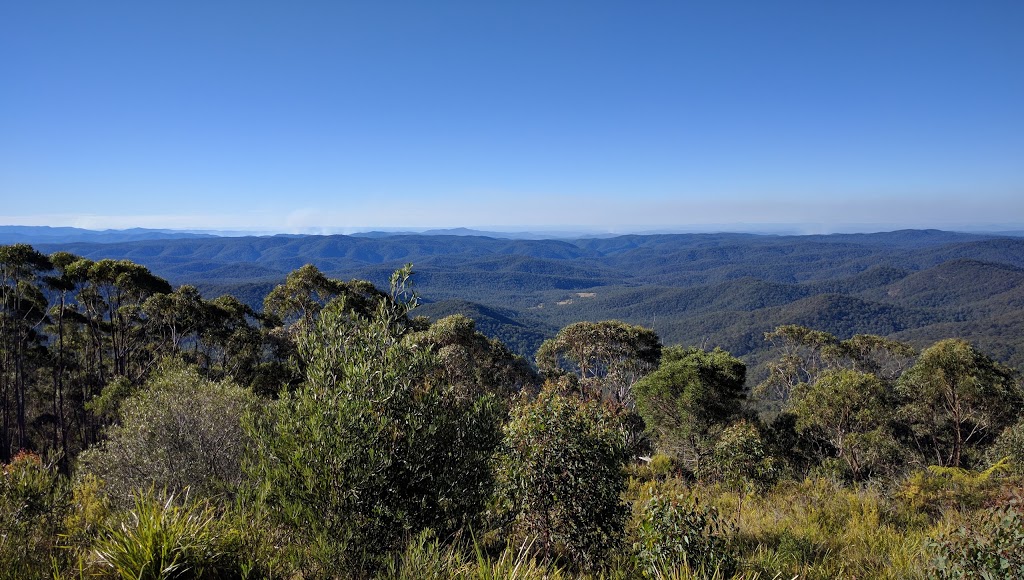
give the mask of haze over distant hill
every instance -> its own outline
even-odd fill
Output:
[[[598,228],[496,228],[476,229],[463,227],[444,229],[415,229],[345,228],[345,231],[334,231],[338,228],[308,228],[290,232],[236,230],[168,229],[137,228],[96,230],[71,227],[0,225],[0,244],[21,243],[66,243],[85,242],[106,243],[203,237],[293,237],[339,235],[367,238],[385,238],[397,236],[424,236],[441,235],[487,237],[504,239],[551,240],[576,240],[592,238],[610,238],[630,235],[698,234],[715,233],[744,233],[770,235],[808,235],[826,233],[845,234],[874,232],[900,229],[875,227],[868,224],[823,226],[816,224],[706,224],[671,228],[653,228],[638,226],[630,228],[618,228],[614,231]],[[1024,229],[1008,229],[1005,225],[968,228],[960,231],[989,236],[1024,237]]]
[[[0,225],[0,244],[25,243],[33,244],[46,243],[69,243],[78,242],[111,243],[133,241],[190,238],[203,238],[229,236],[256,235],[256,232],[205,230],[184,230],[139,228],[95,230],[71,227]]]
[[[471,230],[445,234],[383,233],[368,235],[229,237],[130,231],[127,236],[155,235],[162,238],[97,243],[112,236],[57,243],[35,243],[42,252],[65,250],[93,259],[131,259],[176,284],[195,284],[208,298],[228,292],[259,308],[264,295],[290,272],[309,262],[337,279],[363,278],[384,286],[391,271],[407,263],[415,264],[415,283],[425,302],[420,314],[437,317],[459,312],[473,317],[484,332],[502,339],[523,355],[532,355],[541,341],[565,325],[580,320],[618,319],[655,328],[665,343],[699,344],[722,347],[755,362],[765,346],[762,334],[783,323],[805,324],[843,336],[862,333],[890,335],[920,344],[950,336],[964,336],[1014,366],[1024,365],[1024,241],[1021,237],[929,230],[904,230],[880,233],[785,236],[730,233],[635,235],[565,239],[514,239],[475,235]]]

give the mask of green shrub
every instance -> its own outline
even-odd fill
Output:
[[[303,576],[365,577],[381,567],[390,553],[401,549],[405,538],[429,527],[444,537],[474,522],[492,494],[492,459],[500,440],[504,406],[494,395],[472,393],[438,379],[437,361],[430,349],[406,339],[410,325],[407,316],[416,299],[403,298],[410,271],[406,268],[393,276],[391,298],[380,303],[374,313],[363,316],[344,299],[330,302],[297,338],[306,371],[306,383],[268,407],[265,413],[252,415],[246,425],[255,442],[247,467],[271,522],[288,534],[283,550]]]
[[[932,555],[928,572],[934,577],[941,579],[977,578],[992,579],[1024,579],[1024,515],[1016,505],[978,512],[961,526],[941,535],[928,545]]]
[[[64,557],[57,544],[58,534],[63,533],[63,524],[68,502],[66,481],[50,466],[44,464],[38,455],[22,452],[13,458],[10,464],[0,466],[0,578],[22,579],[48,576],[53,559]]]
[[[1009,459],[1009,469],[1017,475],[1024,476],[1024,417],[1015,424],[1005,429],[999,436],[987,452],[986,457],[991,463],[995,463],[1005,458]]]
[[[510,421],[505,428],[504,450],[498,461],[498,498],[501,510],[509,523],[507,527],[515,544],[534,538],[536,549],[547,557],[558,558],[578,568],[594,569],[603,565],[608,554],[619,544],[627,510],[620,497],[626,486],[624,466],[626,458],[616,416],[600,403],[562,395],[547,388],[533,401],[521,403],[513,408]]]
[[[648,374],[636,383],[633,388],[637,408],[656,442],[656,446],[660,451],[679,457],[689,468],[700,468],[714,438],[721,429],[740,413],[744,392],[746,369],[745,363],[720,349],[708,352],[695,348],[670,347],[664,350],[658,369]]]
[[[736,565],[736,555],[729,539],[732,529],[713,506],[703,507],[694,496],[660,494],[655,487],[649,497],[641,500],[635,511],[635,522],[631,533],[633,554],[641,573],[649,577],[663,577],[665,570],[683,569],[713,571],[726,577],[734,573]]]
[[[102,483],[94,476],[86,475],[77,479],[71,488],[69,505],[66,514],[60,539],[61,546],[64,557],[63,562],[54,561],[54,577],[64,577],[64,573],[71,573],[70,577],[81,576],[79,568],[87,566],[93,544],[101,531],[106,528],[112,514],[110,503],[103,491]]]
[[[172,360],[164,363],[141,391],[127,398],[120,408],[121,422],[107,430],[107,439],[83,453],[79,459],[81,473],[94,475],[103,481],[104,490],[117,506],[130,507],[134,492],[151,486],[179,494],[188,487],[191,495],[209,498],[224,494],[231,495],[243,479],[241,460],[249,440],[242,427],[241,417],[257,405],[256,397],[249,391],[228,381],[211,381],[201,376],[197,368]]]

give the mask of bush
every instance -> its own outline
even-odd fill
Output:
[[[70,557],[69,564],[84,564],[92,547],[101,530],[107,526],[112,515],[110,503],[103,491],[102,483],[92,475],[85,475],[74,482],[70,495],[70,504],[64,523],[64,531],[60,540]]]
[[[374,314],[366,316],[352,310],[343,299],[330,303],[298,339],[307,372],[306,383],[247,423],[256,443],[248,467],[272,520],[288,533],[290,549],[295,548],[292,560],[303,575],[357,577],[373,573],[408,534],[431,528],[444,537],[475,521],[492,493],[491,460],[500,441],[501,406],[495,396],[469,394],[435,379],[436,361],[429,350],[404,339],[408,330],[407,311],[415,304],[399,300],[406,271],[400,271],[393,282],[392,299],[382,302]]]
[[[988,451],[986,456],[990,463],[995,463],[1005,458],[1009,458],[1009,469],[1017,475],[1024,476],[1024,417],[1015,424],[1005,429],[999,436]]]
[[[248,441],[241,424],[241,417],[256,405],[256,397],[251,392],[228,381],[216,382],[203,378],[196,369],[177,362],[165,364],[140,392],[128,398],[121,408],[121,422],[107,431],[108,439],[80,455],[81,473],[94,475],[103,481],[105,490],[116,505],[128,507],[135,491],[153,487],[180,494],[187,488],[193,496],[211,497],[226,493],[231,494],[243,479],[241,460]]]
[[[1024,515],[1017,505],[979,512],[963,524],[928,544],[933,555],[929,569],[932,577],[943,579],[975,578],[996,579],[1024,579]]]
[[[743,495],[749,492],[764,492],[778,479],[778,471],[774,458],[768,454],[763,440],[756,426],[744,419],[725,428],[712,449],[712,461],[705,465],[699,474],[706,479],[719,482]]]
[[[651,496],[640,500],[634,510],[634,524],[631,531],[632,541],[632,551],[639,570],[648,577],[660,577],[665,570],[696,570],[729,576],[734,573],[736,566],[736,555],[729,539],[732,529],[713,506],[704,508],[694,496],[663,494],[654,486],[647,490]]]
[[[503,512],[509,520],[509,530],[516,544],[535,538],[538,551],[547,557],[559,558],[574,566],[593,569],[601,565],[621,538],[626,512],[620,496],[626,485],[625,454],[616,416],[596,401],[584,401],[574,396],[563,396],[546,388],[536,400],[515,406],[505,430],[504,450],[499,460],[499,499]]]
[[[63,522],[67,509],[67,482],[50,466],[45,465],[38,455],[22,452],[14,457],[9,465],[0,465],[0,578],[30,578],[47,576],[55,558],[63,556],[57,544],[58,534],[63,532]]]

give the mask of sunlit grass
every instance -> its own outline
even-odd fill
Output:
[[[741,569],[759,574],[763,577],[836,578],[924,578],[925,544],[932,527],[906,526],[888,516],[890,507],[881,491],[870,488],[847,488],[822,478],[783,484],[763,495],[744,498],[743,511],[737,516],[737,495],[732,492],[713,493],[714,501],[724,513],[732,513],[736,519],[736,540],[741,556]]]
[[[101,534],[95,545],[96,564],[102,575],[129,580],[152,580],[183,577],[194,578],[217,577],[217,566],[226,554],[219,552],[220,539],[217,515],[208,504],[170,495],[164,497],[140,494],[135,497],[134,506],[120,523]]]

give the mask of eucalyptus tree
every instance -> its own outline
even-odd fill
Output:
[[[150,295],[142,304],[142,312],[146,317],[146,322],[152,332],[152,348],[161,356],[177,355],[181,350],[183,343],[190,342],[195,345],[199,332],[206,321],[207,306],[196,286],[182,285],[172,292],[166,293],[161,292]]]
[[[288,274],[283,284],[277,286],[264,298],[263,309],[265,314],[276,317],[283,324],[298,321],[310,328],[316,317],[325,305],[338,296],[342,290],[341,282],[328,277],[312,264],[307,264]]]
[[[0,432],[0,461],[8,462],[15,450],[29,447],[27,426],[27,395],[43,343],[45,337],[38,331],[46,320],[48,303],[38,284],[44,274],[53,269],[48,257],[26,244],[0,245],[0,350],[0,401],[2,416],[2,428]]]
[[[636,381],[656,368],[661,354],[661,342],[653,330],[617,321],[579,322],[563,328],[555,337],[544,342],[536,354],[537,365],[542,373],[549,378],[567,374],[578,377],[581,393],[628,405],[632,404],[631,390]]]
[[[832,334],[798,325],[783,325],[765,334],[765,339],[771,342],[779,356],[767,362],[768,375],[754,390],[754,394],[765,399],[785,404],[793,390],[803,384],[814,384],[823,373],[844,368],[874,374],[891,383],[897,379],[912,361],[916,351],[909,344],[875,335],[856,335],[844,341]]]
[[[328,277],[313,264],[307,264],[290,273],[283,282],[271,290],[264,299],[262,316],[265,324],[269,329],[268,342],[276,357],[285,364],[285,381],[292,389],[300,383],[305,373],[304,362],[297,349],[300,336],[313,328],[322,310],[333,301],[344,297],[348,310],[370,317],[387,297],[387,293],[382,292],[366,281],[354,280],[348,282]]]
[[[77,437],[83,447],[98,440],[103,421],[88,408],[107,387],[117,391],[124,382],[135,387],[142,383],[159,353],[153,352],[149,339],[153,329],[147,323],[143,305],[153,295],[171,293],[171,285],[144,267],[127,260],[105,260],[95,261],[68,254],[56,254],[59,278],[55,282],[60,288],[61,314],[60,367],[69,373],[63,381],[75,387],[63,391],[75,400],[74,410]]]
[[[872,374],[892,385],[913,362],[918,352],[910,345],[903,342],[875,335],[859,334],[841,342],[843,355],[852,362],[848,366],[854,370]]]
[[[273,289],[264,299],[264,314],[275,318],[282,324],[289,325],[297,323],[301,328],[308,328],[312,326],[321,310],[329,303],[344,295],[349,309],[365,316],[374,312],[378,303],[388,296],[367,281],[355,280],[347,282],[328,277],[315,266],[311,264],[307,264],[288,274],[284,282]]]
[[[961,339],[947,339],[938,342],[923,351],[913,366],[900,377],[897,388],[904,401],[900,417],[911,425],[916,443],[927,461],[943,466],[963,467],[970,464],[982,444],[990,441],[1020,416],[1024,393],[1014,373]]]
[[[278,362],[265,355],[266,335],[260,327],[261,317],[254,309],[230,295],[224,295],[204,303],[205,318],[199,332],[202,363],[211,375],[235,378],[238,383],[251,386],[258,392],[274,394],[284,381]]]
[[[702,460],[710,450],[713,435],[739,416],[745,395],[746,366],[743,362],[719,348],[709,352],[694,348],[671,347],[664,350],[659,367],[636,383],[633,389],[638,410],[659,446],[666,452],[678,456],[694,471],[700,470]]]
[[[838,367],[842,350],[839,339],[832,334],[797,325],[783,325],[765,334],[765,340],[770,341],[780,354],[778,357],[768,362],[768,377],[755,388],[755,394],[766,398],[784,403],[788,401],[791,391],[801,384],[813,383],[822,371]]]
[[[54,421],[52,443],[53,449],[60,449],[59,466],[65,474],[69,471],[72,439],[76,431],[73,426],[76,420],[81,420],[83,415],[79,410],[84,410],[84,403],[71,386],[73,382],[73,371],[77,364],[77,358],[71,343],[76,329],[84,320],[75,308],[73,295],[82,281],[69,273],[68,267],[82,258],[68,252],[54,252],[49,258],[56,274],[45,277],[45,284],[52,296],[54,304],[50,308],[51,335],[50,347],[52,382],[52,414]]]
[[[436,380],[460,389],[470,396],[492,393],[506,399],[524,390],[534,390],[540,383],[540,378],[523,358],[513,353],[499,341],[488,337],[476,330],[474,321],[462,315],[453,315],[434,322],[427,328],[407,335],[406,342],[430,348],[436,357]]]
[[[824,439],[849,477],[859,481],[897,469],[901,448],[896,439],[893,427],[897,405],[896,398],[891,386],[873,374],[847,369],[825,371],[815,382],[800,385],[793,393],[787,410],[797,415],[796,428],[799,433]]]
[[[147,360],[139,353],[145,344],[144,312],[143,305],[148,298],[156,294],[172,292],[171,285],[167,281],[153,274],[145,267],[126,260],[106,260],[94,261],[83,259],[68,265],[68,273],[85,281],[75,298],[86,317],[96,359],[95,368],[102,384],[114,377],[124,376],[135,382],[142,379],[152,359]]]

